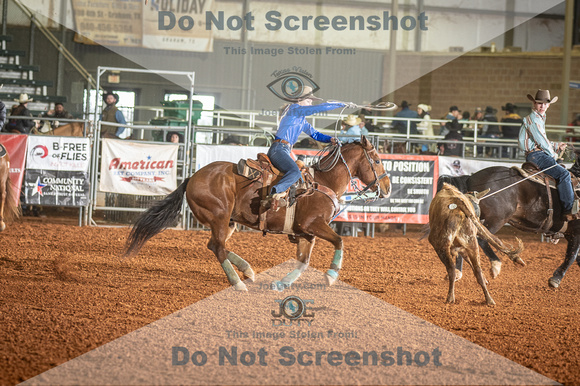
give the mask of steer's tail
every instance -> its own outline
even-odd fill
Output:
[[[174,226],[181,211],[182,204],[189,179],[188,177],[175,191],[171,193],[164,199],[155,203],[155,204],[141,215],[133,226],[126,243],[126,247],[125,256],[131,256],[137,254],[143,245],[152,237],[169,227]]]

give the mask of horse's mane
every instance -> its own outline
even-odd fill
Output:
[[[470,175],[458,176],[445,175],[441,175],[438,180],[437,185],[437,191],[440,191],[445,183],[449,184],[457,188],[460,192],[464,193],[468,192],[467,180],[471,177]]]

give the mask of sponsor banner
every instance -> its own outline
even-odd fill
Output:
[[[510,167],[515,165],[520,166],[521,162],[515,160],[512,162],[501,162],[485,161],[452,157],[439,156],[439,175],[449,175],[453,176],[470,175],[485,168],[496,166]]]
[[[362,199],[357,199],[357,193],[350,185],[348,190],[342,198],[346,203],[340,206],[343,211],[334,221],[374,223],[398,223],[421,224],[429,223],[428,214],[429,206],[434,194],[439,173],[438,156],[422,156],[391,154],[380,154],[383,165],[390,179],[392,192],[389,198],[383,199],[374,199],[372,193]],[[305,165],[310,165],[316,161],[315,157],[318,151],[314,150],[293,150],[294,154],[304,156]],[[357,179],[357,189],[362,190],[365,186]]]
[[[213,52],[213,39],[212,30],[206,30],[206,12],[213,14],[213,0],[206,0],[202,1],[192,0],[157,1],[153,0],[143,6],[142,43],[143,47],[155,49],[202,52]]]
[[[73,171],[88,172],[90,164],[90,154],[91,148],[90,143],[90,139],[86,138],[60,137],[44,136],[30,136],[28,143],[27,166],[27,170],[50,170]]]
[[[82,35],[81,41],[89,40],[105,46],[114,46],[139,47],[142,43],[142,0],[126,0],[122,1],[114,0],[72,0],[72,4],[76,28],[79,34]]]
[[[24,175],[26,156],[26,149],[29,136],[25,135],[5,134],[0,134],[0,141],[5,147],[10,157],[10,177],[14,187],[15,197],[19,200]]]
[[[62,171],[40,170],[27,169],[24,186],[25,200],[27,204],[47,205],[70,206],[77,207],[89,205],[90,195],[88,172],[74,171]]]
[[[267,153],[269,148],[267,147],[239,146],[209,145],[196,145],[196,171],[211,163],[217,161],[228,161],[237,164],[240,159],[256,159],[258,153]]]
[[[110,139],[103,139],[102,144],[101,174],[99,190],[107,192],[149,196],[170,194],[177,186],[177,159],[179,144],[149,144]]]

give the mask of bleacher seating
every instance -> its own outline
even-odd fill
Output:
[[[59,102],[63,103],[67,101],[66,96],[61,96],[49,95],[48,88],[53,87],[54,82],[51,80],[37,80],[33,77],[41,68],[37,65],[30,65],[20,64],[21,58],[26,57],[26,52],[21,50],[12,50],[7,48],[7,43],[12,42],[12,36],[8,35],[0,35],[1,48],[0,51],[0,84],[4,84],[0,91],[0,99],[7,107],[7,113],[9,114],[11,106],[15,104],[20,94],[25,93],[34,100],[28,104],[28,108],[35,116],[54,107],[54,103]]]

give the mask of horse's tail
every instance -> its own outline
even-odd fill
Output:
[[[14,187],[14,185],[10,177],[10,175],[8,172],[8,177],[6,181],[6,187],[5,185],[6,192],[5,207],[4,218],[9,221],[19,217],[21,214],[21,209],[18,203],[19,198]]]
[[[137,254],[143,245],[152,237],[169,227],[175,225],[181,210],[183,200],[189,179],[188,177],[175,191],[171,193],[164,199],[157,202],[140,216],[133,226],[126,243],[126,249],[125,256],[129,256]]]

